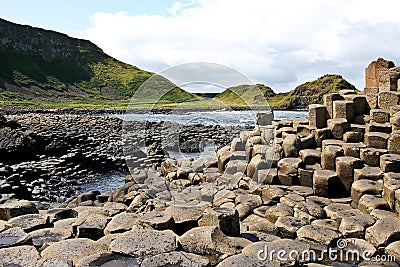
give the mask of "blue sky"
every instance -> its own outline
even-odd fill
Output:
[[[91,16],[96,13],[101,12],[109,12],[111,13],[124,12],[128,15],[169,15],[167,8],[172,6],[177,1],[173,0],[118,0],[114,1],[110,0],[38,0],[34,1],[30,0],[5,0],[1,1],[0,16],[2,18],[17,23],[30,25],[34,26],[63,32],[71,35],[84,30],[90,26]]]
[[[284,0],[276,1],[254,0],[117,0],[35,0],[1,0],[0,17],[11,21],[63,32],[75,37],[87,39],[93,42],[110,55],[120,60],[143,69],[159,73],[171,67],[192,62],[206,62],[224,65],[238,71],[255,83],[262,83],[272,87],[277,92],[287,91],[304,82],[315,79],[327,73],[340,74],[359,89],[364,89],[364,69],[371,61],[381,57],[400,63],[400,55],[398,51],[400,46],[400,2],[396,0],[323,0]]]

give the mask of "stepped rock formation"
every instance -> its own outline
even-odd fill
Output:
[[[128,266],[325,266],[332,263],[349,262],[362,266],[400,266],[400,221],[398,217],[400,210],[400,93],[398,89],[398,71],[395,67],[383,70],[372,65],[366,71],[367,76],[376,77],[379,83],[369,81],[365,91],[355,94],[353,90],[343,90],[336,94],[324,95],[324,105],[310,105],[308,119],[294,119],[275,122],[265,119],[251,131],[243,131],[228,145],[219,150],[215,159],[165,159],[157,169],[133,169],[124,186],[115,192],[101,195],[95,192],[85,193],[63,207],[39,211],[28,201],[11,201],[0,206],[0,215],[4,214],[0,226],[0,260],[4,265],[21,264],[25,259],[19,255],[29,255],[31,266],[98,266],[109,264]],[[336,259],[329,258],[328,249],[336,251]],[[284,250],[284,256],[267,252]],[[346,258],[347,254],[359,253],[359,257]],[[369,94],[369,88],[374,88],[377,94]],[[312,256],[321,257],[316,264]],[[268,118],[268,114],[258,116]],[[315,254],[306,254],[312,250]]]

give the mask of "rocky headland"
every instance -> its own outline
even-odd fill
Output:
[[[366,89],[358,94],[351,89],[324,95],[323,104],[310,105],[308,118],[271,122],[269,114],[260,114],[256,128],[242,131],[226,145],[219,149],[215,158],[195,160],[189,158],[172,159],[163,154],[148,160],[152,165],[128,165],[131,174],[126,177],[124,186],[114,192],[100,194],[96,191],[86,192],[67,202],[49,205],[43,202],[24,200],[9,200],[0,205],[0,260],[4,266],[268,266],[399,266],[400,258],[400,140],[400,90],[399,85],[400,71],[390,62],[379,59],[366,68]],[[18,130],[24,128],[24,119],[8,116],[4,128]],[[89,123],[79,116],[81,124]],[[161,134],[152,134],[154,140]]]

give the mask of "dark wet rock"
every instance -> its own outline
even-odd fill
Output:
[[[35,156],[38,144],[37,140],[37,136],[31,133],[26,133],[22,131],[16,130],[9,128],[0,128],[0,160],[3,162],[13,162],[17,161],[30,160],[34,158]]]
[[[30,237],[22,228],[15,227],[4,231],[0,233],[0,246],[1,248],[15,246],[29,244],[27,245],[32,244],[32,241]]]
[[[105,266],[121,266],[138,267],[140,266],[139,261],[137,258],[127,257],[120,255],[112,253],[108,253],[104,252],[105,253],[99,253],[91,255],[84,257],[77,262],[76,266],[86,266],[90,267]]]

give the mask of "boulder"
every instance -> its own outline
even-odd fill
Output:
[[[396,241],[388,245],[385,249],[385,253],[394,257],[396,260],[398,262],[400,258],[400,241]]]
[[[383,174],[379,167],[373,167],[365,166],[364,168],[358,169],[354,169],[354,181],[361,180],[370,180],[377,181],[382,179],[383,178]]]
[[[370,214],[374,209],[378,209],[389,210],[389,207],[387,203],[382,197],[374,195],[364,194],[360,199],[358,205],[358,209],[362,212],[366,214]]]
[[[350,125],[346,118],[335,118],[333,119],[329,119],[327,122],[328,127],[332,134],[332,137],[339,140],[343,139],[343,136],[345,132],[349,129]]]
[[[317,129],[312,131],[313,137],[314,135],[315,142],[317,147],[321,147],[322,145],[323,140],[325,140],[331,138],[331,133],[329,128],[324,128],[320,129]]]
[[[350,205],[341,203],[332,203],[324,207],[324,211],[326,212],[327,217],[334,220],[338,219],[338,217],[337,213],[340,212],[347,210],[351,210],[352,208]]]
[[[267,163],[262,157],[260,154],[258,154],[254,157],[253,157],[247,166],[246,174],[250,177],[256,180],[257,180],[257,177],[255,177],[257,174],[258,170],[266,169],[268,168],[268,164]]]
[[[326,170],[328,170],[335,171],[336,167],[336,158],[343,156],[344,156],[344,151],[342,147],[334,145],[327,145],[322,149],[321,158],[321,167]]]
[[[384,123],[389,122],[390,118],[390,114],[389,110],[385,109],[371,109],[369,112],[370,118],[371,116],[371,121],[379,123]]]
[[[136,258],[128,257],[112,253],[99,253],[91,255],[81,258],[76,264],[76,266],[124,266],[139,267],[140,265],[140,261]]]
[[[172,216],[163,212],[162,210],[154,210],[149,212],[147,212],[139,215],[137,221],[136,220],[136,225],[138,225],[144,228],[151,228],[157,230],[164,230],[171,229],[171,228],[174,223]]]
[[[400,154],[400,132],[398,131],[391,133],[389,138],[388,141],[388,145],[387,150],[388,148],[389,153],[394,154]]]
[[[353,183],[351,189],[351,195],[353,203],[358,204],[359,201],[362,196],[366,194],[373,194],[378,195],[382,193],[382,182],[380,181],[366,180],[362,179],[364,180],[358,180]],[[393,193],[393,199],[394,197],[394,191]]]
[[[76,233],[78,237],[91,239],[96,240],[104,236],[104,230],[108,223],[110,219],[106,216],[102,214],[94,213],[93,213],[78,219],[73,225],[73,228],[76,229]]]
[[[390,134],[392,131],[392,125],[389,123],[383,123],[369,122],[371,123],[367,123],[366,126],[365,131],[368,132],[381,132]]]
[[[32,244],[32,241],[30,236],[22,229],[18,227],[14,227],[4,231],[0,233],[0,248],[23,245],[28,245]]]
[[[391,210],[395,209],[395,193],[399,188],[400,190],[400,180],[391,179],[383,184],[383,189],[382,198],[387,202]]]
[[[238,211],[240,219],[250,214],[253,209],[261,205],[262,204],[262,200],[260,196],[248,194],[249,195],[241,195],[237,196],[235,200],[236,208]]]
[[[204,212],[201,219],[198,221],[199,226],[216,226],[225,234],[229,236],[239,236],[240,234],[239,214],[236,209],[218,208],[207,208]]]
[[[279,217],[275,223],[276,226],[279,230],[283,238],[292,238],[296,237],[296,233],[300,227],[304,226],[305,222],[302,220],[298,218],[292,217],[288,216],[290,217]]]
[[[316,150],[312,149],[303,149],[305,150],[300,150],[299,154],[304,164],[309,165],[310,165],[322,162],[321,161],[321,151]]]
[[[189,267],[191,266],[202,267],[206,267],[210,266],[210,261],[205,257],[190,253],[183,252],[179,251],[171,251],[173,252],[163,253],[150,257],[144,259],[140,266],[143,267],[152,267],[175,266],[180,266],[184,267],[185,266]]]
[[[318,104],[312,104],[308,106],[309,110],[309,117],[308,117],[310,125],[320,129],[326,127],[327,111],[326,107],[324,105]]]
[[[225,166],[231,158],[232,154],[229,150],[229,148],[225,150],[220,150],[218,151],[216,156],[218,164],[218,168],[220,172],[223,172],[225,170]]]
[[[297,255],[301,255],[305,251],[309,251],[311,247],[308,243],[297,240],[285,239],[280,239],[269,242],[256,242],[244,248],[242,251],[243,254],[255,255],[261,257],[259,258],[264,259],[264,264],[259,266],[275,266],[267,261],[279,262],[284,266],[291,266],[295,265],[296,261],[291,259],[283,260],[282,257],[279,259],[278,253],[272,253],[272,258],[269,258],[267,252],[276,251],[274,252],[283,251],[289,251],[289,252],[293,251]],[[300,260],[307,261],[307,259],[302,259]],[[265,251],[267,247],[268,251]]]
[[[365,143],[367,147],[372,148],[383,149],[387,149],[387,146],[388,140],[390,136],[389,134],[381,132],[369,132],[364,135],[364,137]]]
[[[252,266],[264,266],[277,267],[281,266],[278,262],[274,261],[271,261],[267,259],[259,258],[257,255],[241,253],[241,254],[231,256],[225,259],[216,266],[219,267],[231,267]]]
[[[37,248],[42,248],[44,245],[63,240],[65,240],[71,237],[71,233],[68,229],[52,228],[43,228],[45,229],[41,229],[33,231],[29,234],[32,239],[32,244]]]
[[[372,61],[365,70],[366,86],[366,88],[374,88],[378,89],[379,88],[380,74],[381,71],[386,71],[395,66],[393,62],[391,61],[386,60],[382,58],[378,58],[376,61]]]
[[[379,87],[380,91],[397,91],[398,84],[398,80],[400,77],[400,73],[397,71],[392,70],[394,69],[390,69],[388,70],[384,70],[380,71],[379,76]]]
[[[2,266],[43,266],[39,264],[40,255],[35,248],[36,247],[30,246],[25,245],[23,246],[14,247],[8,248],[4,248],[0,249],[0,261]]]
[[[238,138],[233,138],[231,143],[231,147],[230,150],[232,153],[238,151],[244,151],[245,149],[245,145],[240,138],[236,137]]]
[[[316,242],[327,246],[332,245],[335,241],[341,237],[341,234],[333,230],[319,226],[315,225],[307,225],[302,227],[297,231],[297,235],[299,240]]]
[[[11,201],[4,204],[0,205],[0,219],[3,220],[8,220],[14,217],[15,217],[26,214],[31,214],[38,213],[38,209],[36,207],[32,202],[25,200],[20,200],[16,201]]]
[[[7,222],[13,227],[19,227],[23,229],[23,230],[27,232],[31,232],[31,231],[43,228],[50,226],[49,217],[41,214],[26,214],[24,215],[18,216],[11,219]]]
[[[323,99],[323,104],[326,108],[327,112],[327,118],[325,119],[332,119],[333,117],[333,102],[337,100],[344,100],[343,96],[337,93],[330,93],[328,94],[324,94]]]
[[[339,231],[339,224],[336,220],[330,219],[319,219],[311,222],[311,225],[313,225],[329,229],[335,231]]]
[[[380,92],[378,95],[378,106],[382,109],[390,109],[391,106],[399,105],[400,103],[400,92],[386,91],[388,92]]]
[[[349,217],[342,218],[339,228],[339,230],[345,238],[364,238],[365,229],[375,223],[375,219],[370,215],[364,214],[360,214],[362,215],[358,215]]]
[[[392,172],[399,173],[400,171],[400,155],[394,154],[385,154],[380,156],[380,167],[383,172]]]
[[[362,132],[352,131],[347,131],[343,136],[343,141],[346,143],[356,143],[363,142],[363,137],[364,137]]]
[[[380,165],[380,156],[389,152],[385,149],[369,148],[363,148],[361,149],[360,150],[360,159],[366,164],[372,167],[379,167]]]
[[[276,235],[278,232],[278,230],[274,223],[271,222],[265,218],[257,215],[256,214],[252,214],[247,217],[241,222],[241,232],[255,231],[265,233],[263,234]]]
[[[218,227],[214,226],[205,226],[201,227],[197,227],[190,230],[178,238],[178,242],[183,250],[183,251],[200,255],[220,255],[224,254],[231,255],[236,254],[236,249],[232,242]]]
[[[343,144],[344,155],[346,156],[350,156],[358,158],[360,158],[360,149],[365,148],[366,148],[366,145],[360,142],[361,143],[347,143]]]
[[[344,187],[345,192],[346,194],[346,191],[349,196],[351,192],[351,186],[354,180],[354,169],[361,168],[362,166],[360,159],[353,157],[338,157],[336,160],[336,171]]]
[[[262,126],[266,126],[271,125],[272,121],[273,121],[274,117],[273,111],[272,110],[268,112],[257,112],[256,117],[256,125]]]
[[[331,197],[337,195],[337,189],[339,185],[340,187],[340,180],[336,172],[329,170],[318,170],[314,172],[313,179],[313,184],[314,194],[318,196],[325,197]]]
[[[273,206],[266,210],[265,217],[268,220],[273,223],[275,223],[279,217],[286,217],[293,216],[294,213],[293,208],[292,208],[289,206],[282,203],[277,203],[277,205]]]
[[[147,229],[136,229],[118,235],[109,245],[109,250],[113,252],[134,257],[146,257],[156,255],[161,253],[173,251],[177,249],[176,240],[177,236],[170,230],[159,231],[155,230]]]
[[[125,232],[130,230],[135,225],[138,218],[138,215],[134,213],[128,213],[124,212],[114,216],[104,229],[104,233],[105,235],[119,233]]]
[[[400,240],[400,223],[399,219],[392,217],[388,216],[379,220],[372,226],[366,229],[365,238],[366,240],[375,246],[385,246],[395,241]]]
[[[79,238],[77,239],[73,239],[63,240],[58,242],[50,243],[41,253],[42,258],[50,259],[55,258],[60,259],[64,259],[72,261],[76,264],[81,258],[98,253],[103,253],[107,251],[107,248],[102,246],[97,245],[95,241],[89,239],[83,238]]]
[[[297,157],[299,151],[301,146],[301,142],[298,136],[294,134],[290,134],[286,136],[286,137],[283,141],[282,147],[285,155],[287,157]]]
[[[355,112],[355,106],[353,101],[339,100],[335,100],[337,101],[333,101],[333,119],[345,119],[349,122],[352,122],[354,118]]]
[[[278,177],[280,181],[281,184],[286,185],[292,185],[297,183],[298,175],[298,170],[302,163],[302,160],[298,158],[282,158],[278,163]]]

